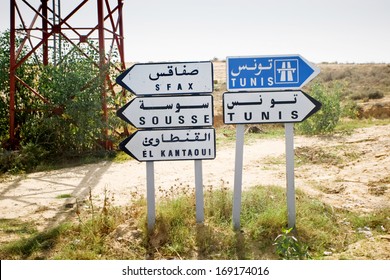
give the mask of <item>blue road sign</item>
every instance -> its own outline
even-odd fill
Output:
[[[299,55],[283,55],[279,56],[275,55],[273,56],[261,56],[239,57],[227,57],[227,90],[231,92],[246,91],[259,91],[282,90],[292,90],[301,88],[312,79],[319,74],[320,69]]]

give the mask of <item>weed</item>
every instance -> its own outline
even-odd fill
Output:
[[[309,259],[311,258],[308,252],[308,246],[299,242],[295,236],[291,234],[293,227],[288,229],[283,229],[281,234],[278,235],[275,239],[275,243],[273,244],[276,248],[276,252],[280,258],[287,260],[296,260]]]
[[[46,231],[38,233],[34,233],[31,237],[25,238],[15,241],[10,242],[10,243],[5,245],[0,248],[0,255],[1,259],[19,259],[17,258],[26,259],[37,259],[46,258],[46,253],[54,249],[58,240],[67,229],[69,225],[67,224],[62,224],[62,225]]]
[[[28,222],[23,222],[18,220],[12,219],[0,219],[0,227],[1,231],[7,234],[32,234],[37,233],[37,231],[35,227],[32,223]]]
[[[312,146],[310,147],[299,147],[295,149],[296,159],[297,165],[310,164],[318,164],[340,166],[348,162],[356,161],[362,154],[361,152],[354,150],[350,150],[347,146],[343,145],[338,145],[333,147],[328,147],[326,150],[321,147]]]
[[[370,194],[378,196],[384,195],[389,188],[390,182],[390,175],[388,175],[383,178],[377,181],[371,181],[368,183],[369,191]]]
[[[115,155],[113,159],[111,160],[114,162],[120,163],[133,159],[130,157],[125,153],[121,151],[118,151]]]
[[[337,165],[342,163],[342,157],[338,155],[334,152],[329,151],[329,149],[326,150],[320,147],[317,147],[313,146],[311,147],[299,147],[295,149],[295,153],[297,158],[297,164],[320,164]]]
[[[229,191],[227,186],[226,186],[224,181],[222,181],[222,186],[217,190],[213,189],[211,185],[206,189],[205,200],[205,215],[206,215],[215,222],[226,224],[231,224],[232,199],[232,195],[231,191]]]
[[[358,105],[355,101],[351,100],[347,100],[346,102],[343,102],[342,106],[341,117],[349,118],[352,119],[356,119],[359,117],[359,113],[360,109]]]
[[[384,97],[384,95],[381,91],[377,90],[374,90],[370,92],[360,93],[355,93],[350,96],[351,99],[354,100],[363,100],[367,101],[371,99],[380,99]]]
[[[385,229],[390,229],[390,207],[388,207],[373,213],[367,213],[359,215],[355,215],[352,213],[348,213],[347,216],[353,227],[354,228],[362,228],[367,226],[373,229],[378,229],[376,230],[382,231],[381,229],[382,225]]]
[[[59,199],[65,199],[70,198],[73,196],[70,194],[59,194],[61,195],[57,195],[56,198]]]
[[[263,164],[266,165],[278,165],[285,164],[285,156],[283,155],[279,156],[266,156],[263,160]]]

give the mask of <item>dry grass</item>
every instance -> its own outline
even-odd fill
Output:
[[[147,231],[145,198],[134,192],[134,201],[127,207],[121,208],[113,207],[110,203],[110,198],[106,198],[102,206],[93,205],[91,198],[82,209],[77,211],[78,222],[63,224],[55,228],[38,233],[32,224],[10,221],[2,221],[0,225],[3,231],[11,231],[15,234],[20,234],[20,239],[0,246],[0,258],[5,259],[276,259],[288,257],[276,252],[275,239],[286,226],[286,211],[285,190],[279,187],[267,186],[257,186],[243,193],[241,219],[242,231],[234,231],[231,224],[232,192],[222,185],[216,189],[210,187],[205,190],[205,223],[198,225],[195,220],[194,192],[183,187],[180,194],[173,190],[164,191],[158,204],[156,224],[152,231]],[[361,234],[360,228],[369,228],[371,236],[380,238],[384,228],[390,228],[389,209],[384,209],[364,216],[336,209],[297,190],[298,203],[297,212],[297,229],[294,234],[298,241],[300,248],[305,248],[297,258],[310,256],[316,259],[324,259],[324,252],[331,252],[353,259],[354,252],[345,251],[356,243],[366,239],[365,235]],[[380,257],[390,258],[386,253]]]

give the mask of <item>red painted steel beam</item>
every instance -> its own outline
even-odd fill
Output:
[[[10,147],[13,151],[16,147],[15,138],[15,101],[16,85],[16,81],[15,76],[16,70],[15,66],[16,62],[15,51],[16,53],[15,44],[15,38],[16,34],[15,29],[15,13],[16,5],[15,0],[11,0],[10,7],[10,93],[9,116],[9,123]]]
[[[43,63],[44,65],[48,65],[49,64],[48,49],[49,51],[48,42],[48,9],[47,0],[41,0],[42,4],[42,33],[43,57]]]
[[[99,53],[100,80],[101,82],[101,93],[102,105],[103,117],[104,129],[103,127],[104,146],[107,151],[108,147],[108,116],[107,103],[106,82],[105,77],[107,72],[106,71],[105,48],[104,25],[104,9],[103,0],[97,0],[98,27]]]
[[[125,70],[126,68],[125,63],[124,44],[124,37],[123,18],[123,0],[118,0],[118,13],[119,33],[119,42],[117,43],[118,47],[119,55],[120,53],[121,64],[122,70]]]

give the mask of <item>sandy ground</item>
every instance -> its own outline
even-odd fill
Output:
[[[334,206],[359,212],[365,212],[389,206],[390,196],[389,176],[390,172],[390,125],[382,125],[357,130],[351,135],[324,137],[309,137],[295,136],[294,142],[296,155],[295,180],[296,187]],[[26,175],[3,178],[0,184],[0,217],[10,219],[34,220],[39,229],[47,228],[74,215],[75,202],[87,199],[91,191],[96,206],[102,206],[105,193],[112,199],[115,205],[128,205],[134,192],[146,193],[146,164],[131,160],[121,163],[105,162],[47,172],[39,172]],[[285,171],[285,138],[250,140],[244,145],[243,189],[257,185],[273,185],[286,186]],[[217,145],[217,159],[203,161],[203,183],[205,187],[211,186],[216,187],[227,186],[233,189],[235,154],[235,142]],[[155,179],[156,193],[160,189],[187,187],[194,188],[194,161],[173,161],[171,162],[155,162]],[[61,195],[70,196],[67,198],[60,198]],[[303,157],[310,160],[301,162]]]

